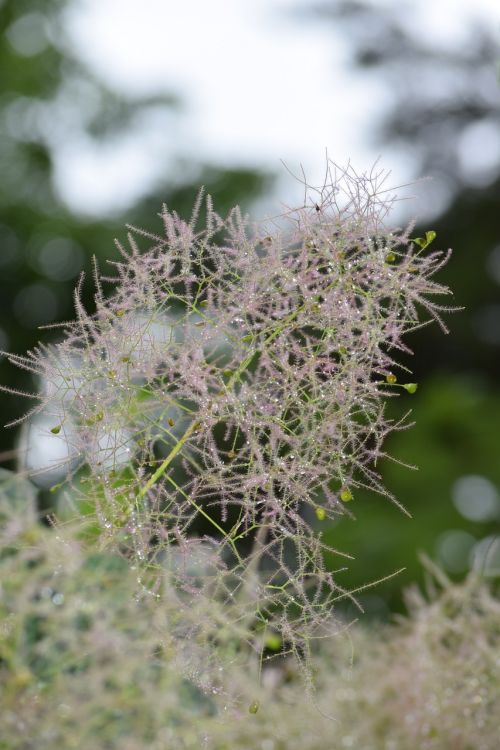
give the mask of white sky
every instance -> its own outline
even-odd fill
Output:
[[[61,148],[57,166],[57,183],[66,201],[77,210],[96,214],[128,206],[161,176],[173,184],[179,181],[179,168],[174,163],[175,156],[217,164],[262,167],[284,174],[282,188],[291,195],[293,181],[279,165],[282,158],[294,171],[302,162],[311,180],[321,180],[326,147],[332,159],[343,164],[349,157],[358,169],[368,168],[379,155],[367,142],[374,122],[380,120],[389,94],[379,81],[367,80],[347,69],[349,41],[328,22],[303,22],[285,14],[288,8],[312,4],[304,0],[97,0],[78,0],[67,18],[70,37],[79,54],[100,77],[117,89],[139,94],[177,91],[184,100],[184,109],[171,117],[157,116],[137,126],[137,132],[103,149],[81,139]],[[500,29],[500,0],[416,0],[407,3],[413,26],[431,45],[459,44],[474,16],[486,17]],[[411,174],[411,165],[395,154],[383,154],[383,165],[393,171],[395,181],[404,181]]]

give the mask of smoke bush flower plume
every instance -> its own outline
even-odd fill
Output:
[[[89,314],[80,303],[80,287],[75,291],[76,321],[64,324],[64,339],[54,346],[37,348],[24,357],[10,355],[10,360],[58,387],[45,387],[34,410],[54,420],[46,441],[58,441],[71,434],[66,484],[93,509],[92,531],[104,546],[116,546],[138,566],[142,583],[159,596],[163,589],[178,598],[180,611],[201,606],[199,618],[186,617],[182,637],[224,648],[236,661],[254,653],[257,671],[264,655],[293,652],[306,669],[312,640],[332,631],[333,602],[347,595],[325,567],[321,523],[345,513],[358,488],[368,488],[398,503],[385,489],[376,467],[389,432],[406,427],[406,418],[394,423],[383,413],[386,398],[416,390],[398,361],[398,354],[409,351],[404,335],[422,325],[421,311],[447,331],[433,297],[450,291],[432,279],[450,254],[427,250],[434,233],[411,240],[411,226],[400,231],[385,224],[395,197],[384,187],[387,175],[376,169],[362,176],[329,163],[325,185],[319,190],[305,184],[305,205],[255,229],[236,206],[225,219],[216,214],[211,199],[200,194],[188,223],[163,206],[161,236],[132,227],[112,279],[95,270],[95,312]]]

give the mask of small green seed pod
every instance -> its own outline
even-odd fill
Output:
[[[277,651],[281,648],[282,644],[282,640],[280,636],[276,633],[267,633],[265,640],[265,647],[273,651]]]
[[[260,705],[259,701],[253,701],[250,705],[248,711],[249,709],[249,713],[254,715],[258,712]]]
[[[417,391],[418,385],[419,384],[413,383],[408,383],[403,385],[403,387],[408,393],[413,394]]]

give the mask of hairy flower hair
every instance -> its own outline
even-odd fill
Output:
[[[152,565],[170,565],[187,596],[207,595],[225,602],[232,635],[262,653],[268,633],[279,634],[281,648],[306,659],[311,637],[321,635],[336,599],[345,595],[323,563],[325,548],[317,523],[347,512],[346,504],[361,486],[390,497],[376,469],[387,434],[406,425],[386,418],[385,399],[403,390],[414,392],[416,384],[397,381],[403,371],[397,355],[409,350],[403,336],[421,325],[421,309],[445,328],[433,296],[450,292],[431,278],[448,259],[448,253],[426,251],[434,235],[411,240],[410,231],[390,228],[385,222],[394,198],[384,188],[385,174],[374,171],[362,176],[329,165],[327,185],[317,191],[307,186],[305,205],[255,229],[236,206],[223,220],[201,192],[189,222],[163,206],[161,236],[131,227],[128,248],[118,244],[122,256],[113,278],[102,277],[95,267],[96,311],[89,315],[80,302],[80,287],[75,293],[76,321],[64,324],[64,340],[52,347],[39,347],[25,357],[11,356],[11,361],[40,375],[45,385],[36,410],[53,421],[46,440],[66,442],[68,475],[85,463],[85,485],[76,485],[93,507],[103,539],[118,541],[120,548]],[[102,284],[112,282],[112,292],[105,296]],[[146,240],[150,246],[143,252],[138,245]]]

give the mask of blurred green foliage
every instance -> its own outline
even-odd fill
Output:
[[[386,459],[382,472],[389,490],[402,502],[413,518],[409,518],[385,498],[358,491],[349,508],[356,515],[356,522],[345,517],[325,532],[325,538],[333,547],[354,554],[357,559],[349,564],[349,570],[339,576],[338,582],[350,589],[359,587],[404,567],[406,571],[358,596],[371,615],[385,617],[387,604],[391,609],[402,609],[401,590],[414,581],[422,582],[421,553],[433,558],[438,557],[439,541],[448,530],[467,532],[478,541],[498,528],[498,521],[474,521],[463,518],[452,501],[453,485],[462,476],[481,475],[500,487],[500,465],[498,461],[498,426],[500,422],[500,394],[472,380],[438,376],[426,380],[411,404],[417,425],[407,431],[393,434],[387,442],[387,452],[396,459],[417,466],[414,471]],[[391,404],[391,412],[395,415],[403,410],[401,399],[408,400],[404,395]],[[467,570],[468,560],[464,559],[461,574]]]
[[[176,747],[196,747],[199,735],[196,723],[214,714],[214,707],[209,695],[184,676],[179,667],[179,651],[172,633],[176,627],[176,602],[166,596],[161,606],[154,595],[138,582],[136,569],[116,551],[82,547],[76,539],[74,527],[48,528],[37,521],[35,510],[36,489],[26,479],[0,469],[0,690],[2,697],[2,728],[0,746],[2,750],[25,748],[120,748],[157,747],[174,742],[178,735],[183,739]]]

